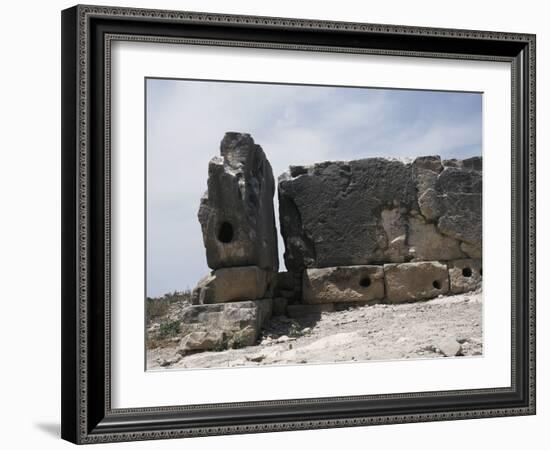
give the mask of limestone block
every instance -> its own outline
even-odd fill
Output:
[[[411,217],[409,220],[409,234],[408,243],[410,247],[409,251],[412,256],[414,261],[449,260],[461,258],[464,256],[460,248],[460,242],[453,238],[439,233],[435,225],[431,223],[427,223],[422,217]]]
[[[436,220],[440,213],[437,193],[435,189],[436,182],[440,172],[444,169],[439,156],[425,156],[416,158],[413,164],[413,176],[417,187],[418,203],[420,211],[425,218],[430,221]]]
[[[422,214],[426,219],[431,221],[435,220],[439,217],[441,213],[439,203],[439,198],[436,191],[431,188],[419,193],[418,201],[419,207]]]
[[[451,293],[456,294],[475,290],[480,285],[482,277],[482,272],[481,261],[472,259],[462,259],[460,260],[452,261],[448,263],[449,271],[450,289]]]
[[[307,304],[346,302],[363,302],[384,298],[384,275],[382,266],[356,265],[358,266],[342,266],[316,269],[314,268],[305,270],[303,280],[303,302]]]
[[[273,278],[273,273],[254,266],[224,268],[216,270],[199,281],[192,294],[192,304],[207,304],[260,299],[266,296]]]
[[[192,305],[182,310],[181,319],[180,334],[182,335],[179,351],[184,354],[191,351],[200,350],[214,350],[235,342],[241,346],[255,344],[262,326],[271,315],[272,309],[271,299],[260,299],[262,300],[237,302],[218,304]]]
[[[441,294],[446,294],[449,290],[449,283],[447,265],[439,262],[416,262],[414,263],[390,264],[384,265],[384,276],[387,300],[391,303],[396,303],[414,300],[425,299],[435,297]]]
[[[385,257],[385,262],[403,262],[408,259],[409,251],[406,243],[407,237],[407,224],[406,209],[396,207],[391,209],[383,209],[380,213],[382,226],[385,234],[380,241],[381,245],[384,249]],[[386,241],[384,243],[384,236]]]
[[[179,346],[178,353],[183,354],[195,351],[206,351],[221,347],[224,341],[224,333],[216,330],[212,330],[210,331],[194,331],[187,334],[181,339]]]
[[[191,295],[191,304],[194,305],[211,303],[215,303],[215,277],[213,273],[211,273],[206,275],[198,281],[197,285],[194,288]]]
[[[208,189],[201,200],[198,216],[201,225],[208,266],[213,270],[228,267],[254,265],[266,270],[278,271],[278,252],[273,203],[275,184],[271,166],[260,146],[254,143],[249,134],[233,133],[226,133],[221,143],[220,152],[221,156],[216,156],[210,161],[208,171]]]

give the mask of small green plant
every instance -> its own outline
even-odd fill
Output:
[[[171,338],[177,336],[180,330],[180,326],[181,324],[179,320],[167,322],[161,324],[159,330],[158,336],[162,339]]]
[[[219,352],[223,351],[228,349],[228,340],[224,338],[223,341],[220,342],[216,344],[212,350],[212,351]]]
[[[146,312],[147,320],[151,320],[156,318],[161,317],[167,313],[169,305],[161,299],[151,298],[148,297],[146,301]]]
[[[170,305],[179,302],[184,302],[191,303],[191,291],[188,289],[183,291],[175,291],[171,293],[168,293],[161,297],[146,297],[146,317],[148,321],[162,317],[169,313]]]
[[[242,333],[237,332],[239,333],[235,333],[228,343],[228,347],[235,349],[241,348],[246,346],[246,342],[245,338],[242,334]]]
[[[302,335],[300,328],[298,324],[294,322],[292,322],[289,328],[288,332],[288,336],[291,337],[298,337]]]
[[[242,348],[248,345],[249,335],[250,330],[247,327],[243,330],[237,331],[229,337],[224,337],[223,344],[224,350],[229,348],[233,349],[237,349]]]

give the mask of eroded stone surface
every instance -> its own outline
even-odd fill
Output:
[[[429,223],[420,216],[409,218],[409,239],[408,237],[409,252],[413,257],[413,261],[450,260],[463,257],[464,256],[460,248],[460,244],[457,240],[438,232],[436,227],[433,223]]]
[[[221,304],[199,305],[189,306],[182,311],[180,331],[181,339],[179,352],[183,354],[191,351],[202,350],[212,350],[234,346],[243,346],[255,344],[262,325],[271,315],[272,307],[271,298],[252,301],[236,302]]]
[[[415,186],[412,179],[409,166],[399,161],[392,161],[381,158],[372,158],[347,162],[326,162],[299,169],[293,168],[279,177],[279,203],[282,235],[285,241],[285,260],[287,268],[294,271],[309,267],[329,267],[341,265],[354,265],[386,260],[385,252],[388,248],[388,241],[380,215],[381,209],[391,209],[401,206],[408,209],[416,203]]]
[[[421,213],[427,221],[431,221],[435,220],[439,217],[440,212],[436,187],[437,178],[443,169],[443,165],[439,156],[427,156],[416,158],[412,166],[412,171],[417,189],[418,203]]]
[[[216,156],[210,161],[208,171],[208,189],[201,200],[198,216],[202,230],[208,265],[213,269],[229,267],[254,265],[266,270],[278,271],[278,256],[273,199],[275,187],[272,169],[261,147],[247,134],[230,132],[225,134],[220,147],[220,156]]]
[[[448,272],[446,264],[438,262],[416,262],[414,263],[390,264],[384,265],[384,274],[387,300],[394,303],[431,298],[435,297],[442,294],[446,294],[449,290],[449,283]]]
[[[347,302],[365,302],[373,300],[381,300],[384,296],[384,291],[383,268],[380,266],[340,266],[336,267],[315,269],[306,269],[304,273],[303,282],[303,303],[309,304]]]
[[[301,275],[304,269],[423,261],[446,261],[481,255],[482,210],[481,205],[482,182],[481,173],[481,158],[442,161],[439,156],[417,157],[412,163],[380,158],[374,158],[345,162],[325,162],[309,166],[294,166],[279,177],[279,201],[281,232],[285,245],[285,262],[289,271],[295,275],[295,289],[299,295],[302,287]]]
[[[179,346],[178,353],[183,354],[194,351],[204,351],[211,350],[222,347],[224,340],[224,333],[217,330],[211,330],[207,331],[194,331],[187,334],[181,339]]]
[[[481,246],[477,246],[469,244],[465,242],[462,242],[460,246],[462,251],[466,255],[471,258],[477,259],[481,259],[482,257],[482,250]]]
[[[481,271],[482,269],[480,260],[468,259],[462,259],[454,261],[448,263],[449,270],[450,290],[453,294],[456,294],[474,290],[481,284]]]
[[[207,304],[259,299],[267,296],[274,276],[272,272],[261,269],[255,266],[238,267],[224,268],[216,270],[199,281],[192,294],[192,304]]]

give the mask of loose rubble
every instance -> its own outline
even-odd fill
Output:
[[[473,292],[438,298],[426,301],[393,305],[381,304],[353,307],[340,311],[324,312],[318,317],[313,315],[291,318],[283,316],[273,317],[265,323],[255,345],[239,348],[191,353],[183,357],[178,354],[178,343],[147,350],[147,370],[238,367],[318,363],[355,362],[408,359],[481,356],[483,352],[483,337],[480,321],[482,310],[482,291]]]

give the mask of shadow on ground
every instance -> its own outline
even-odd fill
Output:
[[[53,437],[59,438],[61,435],[61,425],[58,423],[36,423],[35,426],[40,430],[46,434],[47,434]]]

